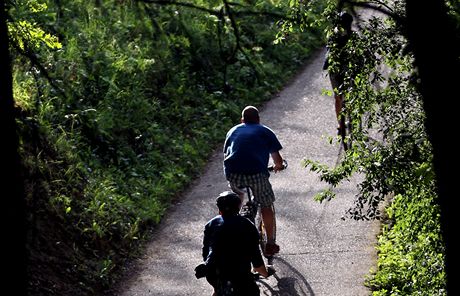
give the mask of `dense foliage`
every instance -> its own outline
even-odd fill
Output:
[[[321,42],[321,31],[313,28],[302,33],[293,33],[282,43],[273,43],[279,30],[277,24],[289,9],[283,1],[193,1],[172,3],[167,1],[97,1],[67,0],[53,1],[25,0],[11,4],[9,27],[12,42],[14,89],[21,140],[21,153],[27,195],[29,268],[29,292],[33,295],[93,295],[109,286],[120,267],[147,234],[149,227],[158,223],[171,201],[201,169],[209,154],[222,139],[227,128],[238,118],[238,114],[244,105],[261,103],[277,91]]]
[[[412,53],[407,41],[404,29],[405,1],[368,1],[364,2],[330,1],[324,12],[325,18],[331,21],[328,31],[329,35],[334,34],[334,27],[338,12],[345,8],[355,16],[354,27],[356,31],[344,50],[348,59],[344,63],[347,72],[343,87],[346,102],[344,112],[349,113],[352,119],[353,139],[352,149],[347,150],[341,163],[332,168],[310,159],[305,159],[305,166],[320,174],[321,179],[336,186],[356,172],[362,176],[355,207],[349,210],[349,217],[356,219],[385,218],[382,233],[379,238],[377,268],[367,282],[376,295],[446,295],[444,256],[444,246],[440,228],[440,215],[437,197],[431,145],[425,130],[425,117],[422,98],[419,91],[419,81]],[[333,190],[327,190],[317,195],[319,201],[329,200],[335,196]],[[451,13],[458,18],[458,5],[451,4]],[[330,53],[333,59],[339,56],[332,44]],[[378,8],[356,11],[356,7]],[[388,201],[388,206],[381,211]]]

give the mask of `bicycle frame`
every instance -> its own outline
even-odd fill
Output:
[[[260,206],[253,200],[253,196],[250,188],[248,187],[244,187],[245,194],[248,198],[247,202],[243,205],[240,211],[240,215],[247,218],[256,225],[256,219],[258,212],[260,216]]]

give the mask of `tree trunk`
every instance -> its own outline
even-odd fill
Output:
[[[0,130],[2,151],[0,154],[0,179],[1,207],[2,245],[3,247],[1,265],[3,270],[1,274],[2,284],[1,289],[13,295],[26,295],[26,288],[27,282],[26,278],[25,225],[25,218],[23,192],[23,184],[20,172],[20,161],[18,151],[18,141],[15,117],[14,112],[14,102],[12,88],[12,76],[8,37],[6,4],[4,0],[0,0],[0,96]]]
[[[441,228],[446,248],[446,257],[447,287],[448,295],[460,295],[459,286],[455,281],[456,272],[454,262],[459,262],[456,257],[460,249],[458,241],[453,235],[456,230],[456,214],[459,210],[454,203],[458,196],[457,176],[459,167],[458,147],[456,143],[457,129],[460,125],[457,119],[459,110],[456,106],[459,99],[459,92],[458,85],[460,81],[458,73],[460,68],[459,57],[460,53],[458,36],[455,31],[455,27],[449,21],[446,8],[443,1],[429,1],[407,0],[406,3],[408,38],[415,56],[415,61],[420,77],[420,90],[423,97],[426,116],[426,126],[433,148],[434,162],[441,215]]]

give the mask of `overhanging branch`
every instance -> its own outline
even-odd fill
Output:
[[[236,16],[252,15],[257,16],[267,16],[279,19],[294,21],[295,19],[281,13],[274,12],[270,11],[259,11],[253,10],[248,7],[238,3],[231,2],[225,1],[228,6],[238,6],[244,8],[245,10],[234,11],[233,14]],[[196,5],[192,3],[179,1],[169,0],[137,0],[139,1],[150,4],[167,5],[171,5],[189,8],[194,9],[208,13],[212,15],[219,16],[221,12],[221,9],[216,10]]]
[[[138,1],[151,4],[166,5],[173,5],[177,6],[186,7],[206,12],[212,15],[216,15],[217,16],[219,15],[219,11],[196,5],[192,3],[178,1],[160,0],[138,0]]]
[[[400,15],[399,15],[392,10],[391,7],[380,1],[367,2],[355,1],[350,1],[346,0],[342,3],[347,3],[355,7],[370,9],[381,13],[392,18],[393,20],[399,24],[405,24],[405,18]]]

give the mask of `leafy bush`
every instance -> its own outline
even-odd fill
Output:
[[[368,285],[376,291],[372,294],[376,296],[385,295],[447,295],[445,288],[444,251],[443,241],[439,230],[439,207],[432,201],[436,196],[431,192],[409,192],[407,196],[397,195],[391,204],[386,210],[390,223],[385,226],[379,240],[378,253],[379,251],[378,271],[373,278],[369,278]]]

